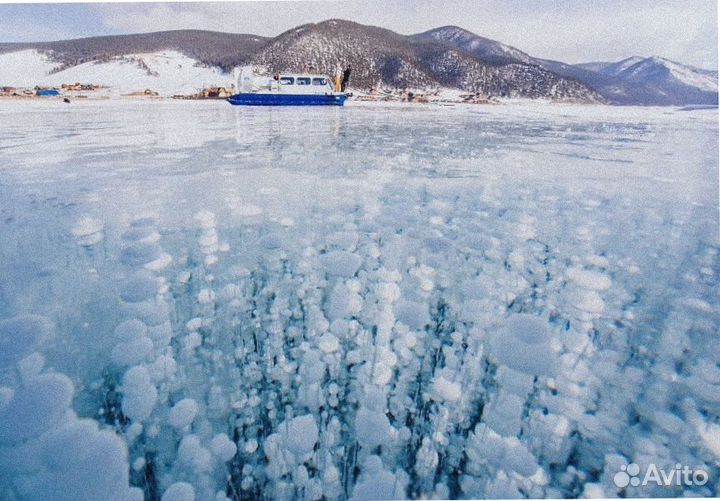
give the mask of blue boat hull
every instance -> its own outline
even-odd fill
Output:
[[[335,95],[309,94],[285,94],[263,93],[240,93],[230,96],[227,100],[233,105],[256,106],[315,106],[328,105],[343,106],[347,96],[343,94]]]

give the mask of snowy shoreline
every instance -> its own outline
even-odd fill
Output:
[[[580,109],[585,108],[592,109],[597,108],[639,110],[717,110],[717,105],[679,105],[647,106],[585,103],[566,100],[499,98],[490,102],[470,103],[457,100],[440,100],[425,102],[381,101],[355,100],[351,98],[346,102],[345,107],[390,108],[417,108],[468,107],[472,109],[486,107],[511,107],[516,106],[521,108],[534,107],[541,109],[548,106],[561,107],[567,106]],[[213,102],[227,104],[225,98],[196,98],[160,96],[126,95],[82,96],[69,94],[53,97],[25,96],[0,96],[0,103],[9,102],[63,104],[63,98],[68,97],[73,104],[82,103],[113,103],[117,102],[166,103],[174,102],[183,103],[200,103],[206,105]],[[290,108],[300,112],[305,108]]]

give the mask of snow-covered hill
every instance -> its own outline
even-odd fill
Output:
[[[32,49],[0,54],[0,86],[59,86],[65,83],[98,84],[108,88],[112,94],[125,94],[143,91],[149,89],[163,96],[170,96],[176,94],[191,94],[210,86],[229,86],[232,82],[232,75],[224,72],[219,67],[208,67],[189,57],[176,51],[164,51],[142,54],[131,54],[109,58],[105,61],[92,61],[64,68],[47,55]]]
[[[618,62],[598,62],[575,65],[534,57],[514,47],[482,37],[457,26],[446,26],[407,36],[385,29],[333,18],[324,22],[302,25],[270,38],[253,35],[187,30],[89,38],[41,43],[0,43],[0,86],[56,85],[60,83],[98,83],[112,87],[112,92],[127,93],[151,89],[163,95],[194,93],[202,87],[230,85],[232,67],[252,64],[265,67],[273,71],[300,70],[308,66],[322,72],[334,73],[337,65],[353,65],[350,87],[364,91],[379,84],[396,89],[445,87],[492,96],[552,99],[632,105],[666,105],[717,104],[717,72],[703,70],[658,57],[644,58],[635,56]]]
[[[13,52],[30,49],[35,49],[43,53],[52,54],[53,59],[69,66],[89,61],[104,60],[114,57],[132,54],[145,54],[169,50],[179,52],[209,66],[218,66],[230,72],[233,67],[244,64],[246,60],[267,42],[268,38],[257,35],[229,33],[187,29],[157,32],[91,37],[48,42],[10,43],[0,43],[0,53]]]
[[[630,65],[618,74],[625,79],[638,81],[653,85],[664,85],[669,84],[693,87],[703,91],[718,92],[718,86],[717,73],[709,72],[685,65],[657,56],[653,56]]]
[[[422,41],[434,40],[449,43],[456,47],[460,48],[489,63],[496,64],[510,64],[515,63],[530,64],[534,64],[533,58],[520,50],[497,41],[491,40],[477,35],[462,28],[455,26],[444,26],[412,36],[415,40]]]
[[[599,62],[585,63],[577,65],[588,70],[611,76],[617,76],[633,65],[644,60],[644,58],[637,56],[633,56],[617,62]]]
[[[565,78],[537,65],[528,64],[530,57],[518,50],[454,27],[444,29],[432,36],[427,33],[415,36],[406,36],[381,28],[336,19],[297,27],[268,40],[262,37],[185,30],[181,31],[93,38],[32,44],[0,44],[0,85],[43,85],[78,82],[104,84],[122,92],[142,91],[147,88],[164,94],[186,94],[211,85],[229,85],[230,74],[222,74],[221,68],[227,72],[235,65],[253,64],[276,71],[299,70],[309,66],[329,74],[334,73],[337,65],[353,65],[351,88],[366,89],[381,84],[395,89],[447,87],[489,96],[552,99],[592,102],[602,101],[602,97],[581,82]],[[23,58],[32,59],[32,72],[25,72]],[[443,40],[447,36],[453,37],[453,43]],[[13,64],[3,64],[5,58]]]
[[[252,58],[253,63],[277,70],[284,69],[300,70],[309,64],[321,72],[332,73],[338,63],[351,65],[353,69],[351,83],[364,89],[378,85],[398,88],[407,87],[450,87],[497,97],[510,97],[556,99],[586,102],[602,102],[601,96],[578,81],[563,78],[538,66],[525,64],[521,59],[507,58],[501,66],[487,51],[469,52],[460,45],[453,44],[429,35],[422,35],[407,37],[388,30],[342,20],[330,20],[320,23],[308,24],[281,34],[271,41]],[[497,51],[503,50],[496,44]]]
[[[29,49],[10,53],[0,54],[0,86],[15,86],[15,87],[35,85],[45,79],[56,65],[49,58],[49,57],[34,50]]]
[[[655,93],[657,99],[664,104],[717,103],[718,97],[718,71],[704,70],[656,56],[645,58],[634,56],[614,63],[606,62],[597,62],[578,65],[580,67],[607,76],[617,78],[629,84],[641,87]]]
[[[574,65],[533,57],[518,49],[499,42],[482,37],[456,26],[445,26],[412,36],[417,42],[438,42],[458,49],[490,64],[499,65],[519,64],[531,67],[539,67],[561,78],[577,81],[596,92],[611,103],[636,105],[707,104],[717,103],[717,72],[695,68],[658,57],[646,58],[635,56],[616,62],[597,62]]]

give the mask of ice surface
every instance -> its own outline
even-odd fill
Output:
[[[191,485],[186,482],[176,482],[169,487],[162,495],[161,501],[195,501],[195,491],[192,485]]]
[[[352,277],[361,265],[361,258],[355,254],[345,251],[332,251],[321,256],[320,260],[322,265],[329,274],[345,277]]]
[[[198,473],[204,473],[209,471],[212,467],[212,459],[210,451],[203,446],[198,435],[190,434],[192,435],[185,435],[180,442],[178,449],[178,462],[182,465],[186,467],[191,471]]]
[[[278,433],[274,433],[267,437],[264,446],[265,455],[268,461],[268,473],[274,478],[279,477],[293,469],[296,465],[300,465],[310,459],[311,455],[319,437],[319,431],[313,415],[308,414],[284,421],[278,425]]]
[[[343,109],[238,109],[221,102],[74,101],[70,104],[7,101],[0,106],[0,453],[0,499],[349,499],[717,495],[717,486],[619,489],[612,480],[623,463],[683,464],[715,470],[719,460],[720,379],[717,118],[715,111],[524,104],[456,107],[348,106]]]
[[[157,397],[157,390],[151,381],[149,371],[143,366],[135,366],[127,370],[123,377],[122,384],[122,391],[123,395],[122,404],[122,410],[127,417],[136,421],[142,421],[148,417],[152,411],[155,405]]]
[[[175,428],[182,430],[192,424],[193,421],[197,415],[198,411],[198,406],[194,399],[187,398],[179,401],[170,410],[168,418],[168,423]]]
[[[37,436],[48,430],[63,417],[71,401],[73,390],[72,382],[66,376],[59,374],[42,374],[28,381],[15,391],[13,396],[0,412],[0,444],[12,445]]]
[[[102,222],[88,217],[82,217],[73,229],[72,234],[77,237],[78,244],[89,247],[98,243],[104,238],[103,230],[104,226]]]
[[[0,321],[0,369],[10,367],[22,358],[34,351],[39,343],[50,334],[51,327],[48,321],[43,317],[36,315],[19,315],[10,319]]]
[[[456,401],[460,399],[462,394],[461,384],[445,379],[442,375],[434,380],[433,385],[433,391],[434,399],[440,401]]]
[[[236,444],[231,441],[226,434],[222,433],[213,437],[210,447],[213,453],[222,461],[229,461],[235,454],[237,450]]]
[[[492,353],[499,363],[517,371],[534,375],[552,375],[556,368],[556,356],[551,346],[550,330],[547,322],[529,314],[518,314],[510,316],[504,323],[502,327],[495,335],[491,343]]]
[[[130,501],[142,499],[142,490],[135,488],[128,488],[127,450],[124,441],[110,430],[99,431],[96,422],[84,419],[73,421],[48,434],[43,441],[41,456],[42,463],[46,470],[39,474],[32,491],[27,493],[28,498],[34,498],[38,493],[42,493],[41,498],[63,500],[126,499]]]
[[[149,359],[153,349],[153,344],[151,339],[147,337],[140,337],[131,341],[118,343],[113,349],[111,353],[111,357],[114,363],[121,366],[133,366]]]
[[[362,407],[357,413],[354,426],[360,446],[370,450],[380,445],[389,439],[391,426],[388,418],[384,413],[376,411],[372,411]]]
[[[611,286],[611,281],[605,274],[590,270],[585,270],[578,268],[570,268],[568,271],[568,278],[579,286],[586,289],[593,290],[608,290]]]
[[[404,499],[405,496],[402,481],[398,481],[398,476],[384,469],[381,459],[375,455],[367,457],[363,466],[363,472],[354,488],[350,499],[354,501],[370,501],[382,499]]]
[[[138,303],[154,297],[158,289],[158,281],[151,273],[145,272],[140,272],[127,281],[119,296],[123,301],[131,303]]]
[[[285,443],[289,451],[297,457],[301,457],[310,453],[318,439],[318,428],[315,419],[311,414],[294,418],[280,425],[280,429]]]

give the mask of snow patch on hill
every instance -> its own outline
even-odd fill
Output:
[[[109,88],[112,94],[125,94],[150,89],[164,96],[176,94],[192,94],[204,88],[219,86],[229,87],[232,82],[232,75],[224,72],[219,68],[205,66],[193,59],[175,51],[165,51],[143,54],[134,54],[116,57],[104,62],[94,61],[70,67],[55,73],[50,72],[59,65],[46,55],[34,50],[27,50],[0,55],[0,85],[21,86],[31,87],[36,85],[47,86],[59,86],[65,83],[86,83],[98,84]]]
[[[425,35],[435,40],[449,42],[466,50],[472,53],[481,54],[486,57],[507,58],[508,62],[512,60],[526,64],[532,64],[532,58],[525,53],[515,48],[505,44],[479,36],[461,28],[454,26],[447,26],[426,32]]]
[[[708,92],[718,92],[718,81],[717,72],[699,69],[691,66],[675,62],[662,57],[656,56],[644,58],[639,56],[634,56],[615,63],[600,62],[578,65],[583,68],[610,76],[617,77],[630,82],[653,85],[664,84],[682,85]]]
[[[24,50],[15,52],[0,54],[0,86],[13,86],[17,87],[34,85],[46,78],[49,73],[57,64],[51,61],[47,55],[41,53],[36,50]]]
[[[706,91],[714,92],[718,92],[718,83],[717,74],[709,74],[709,72],[703,72],[691,67],[670,61],[666,60],[662,60],[665,67],[668,68],[673,78],[686,85]]]
[[[633,56],[616,63],[597,63],[604,66],[605,73],[612,76],[617,76],[619,75],[629,68],[645,60],[644,58],[637,56]]]

